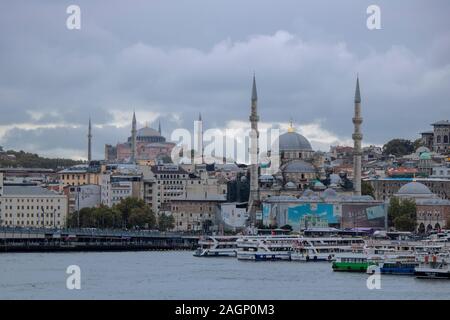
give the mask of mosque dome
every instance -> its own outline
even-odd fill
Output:
[[[294,151],[305,150],[312,151],[312,148],[310,142],[302,135],[293,131],[289,131],[279,136],[279,148],[280,152],[283,151]]]
[[[145,128],[138,129],[137,132],[137,137],[150,137],[161,136],[161,134],[156,130],[152,128],[148,127],[143,127]]]
[[[283,169],[282,168],[283,173],[314,173],[317,171],[316,170],[312,164],[302,160],[293,160],[286,164]]]
[[[402,196],[432,196],[433,194],[428,187],[421,183],[413,181],[402,186],[397,193],[397,195]]]
[[[292,182],[290,182],[292,181],[288,182],[285,184],[285,188],[288,189],[296,189],[296,185]]]

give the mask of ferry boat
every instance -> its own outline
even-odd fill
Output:
[[[199,257],[236,257],[237,253],[237,246],[236,242],[239,237],[237,236],[208,236],[200,239],[198,243],[199,247],[197,249],[194,253],[194,256]]]
[[[291,253],[293,249],[293,242],[302,240],[297,236],[291,236],[288,235],[284,236],[248,236],[237,239],[237,245],[238,249],[237,256],[239,260],[262,261],[287,260],[291,260]]]
[[[414,274],[417,278],[428,279],[450,279],[450,266],[448,262],[449,260],[449,255],[447,254],[445,255],[441,255],[439,256],[435,255],[431,256],[431,262],[429,256],[426,256],[423,262],[417,267],[416,266]]]
[[[354,253],[359,252],[361,253],[364,247],[365,243],[362,238],[352,238],[331,237],[327,238],[305,238],[293,243],[293,250],[291,253],[291,260],[296,261],[334,261],[336,254],[348,253],[352,252]]]
[[[385,256],[384,260],[378,261],[377,265],[381,274],[409,275],[414,275],[415,269],[419,264],[414,255],[400,255],[398,256]],[[375,272],[375,270],[369,267],[366,272],[370,274]]]
[[[337,255],[335,261],[333,261],[332,266],[333,271],[361,272],[367,272],[368,267],[373,265],[377,266],[380,259],[381,261],[381,257],[377,256],[371,256],[364,253],[345,253],[347,254]]]

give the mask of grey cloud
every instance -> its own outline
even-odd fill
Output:
[[[323,128],[343,138],[350,137],[353,93],[356,73],[360,72],[363,100],[364,136],[369,141],[380,144],[393,137],[415,138],[417,132],[427,129],[432,121],[449,118],[450,52],[450,23],[446,17],[450,4],[446,1],[377,1],[382,10],[382,30],[368,31],[365,25],[365,10],[372,1],[332,1],[316,3],[312,1],[216,1],[197,0],[193,1],[133,1],[132,5],[117,1],[77,1],[82,9],[82,30],[69,32],[65,27],[65,8],[71,1],[41,1],[37,4],[23,1],[0,5],[0,112],[0,126],[31,123],[43,127],[35,129],[10,129],[0,140],[0,144],[14,148],[29,148],[45,154],[66,149],[83,154],[85,147],[85,129],[88,117],[104,128],[94,130],[95,151],[98,158],[103,155],[103,144],[125,140],[129,129],[111,127],[117,110],[131,113],[134,107],[137,111],[161,114],[165,133],[181,125],[189,129],[200,111],[204,117],[206,127],[223,127],[228,120],[248,120],[251,79],[252,72],[256,70],[259,99],[259,111],[263,121],[285,122],[292,117],[297,123],[306,124],[320,120]],[[53,124],[66,124],[75,127],[53,129],[44,127]],[[180,114],[181,124],[173,119],[173,114]]]

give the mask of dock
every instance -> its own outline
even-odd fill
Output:
[[[16,228],[0,227],[0,253],[17,252],[58,252],[111,251],[137,251],[160,250],[194,250],[197,246],[199,236],[169,232],[147,231],[84,229],[58,229],[36,228]]]

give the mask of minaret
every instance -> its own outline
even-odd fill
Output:
[[[361,100],[359,84],[359,77],[357,77],[354,104],[354,118],[353,116],[354,132],[352,136],[354,141],[353,162],[353,173],[354,179],[353,183],[355,195],[361,195],[361,162],[362,154],[361,143],[363,137],[361,131],[361,125],[363,121],[361,114]]]
[[[89,117],[88,134],[88,161],[89,163],[92,159],[92,133],[91,122],[91,118]]]
[[[252,95],[251,98],[251,113],[249,119],[251,124],[250,141],[250,192],[249,197],[248,210],[250,214],[251,221],[254,223],[256,222],[256,211],[259,204],[259,185],[258,181],[259,175],[258,169],[259,147],[258,143],[259,137],[258,125],[259,117],[257,111],[257,93],[255,75],[253,77]]]
[[[136,162],[136,138],[137,134],[136,123],[136,119],[135,112],[133,112],[132,128],[131,133],[131,162],[134,163]]]
[[[161,136],[162,133],[161,126],[161,122],[159,119],[158,127],[158,131]]]

